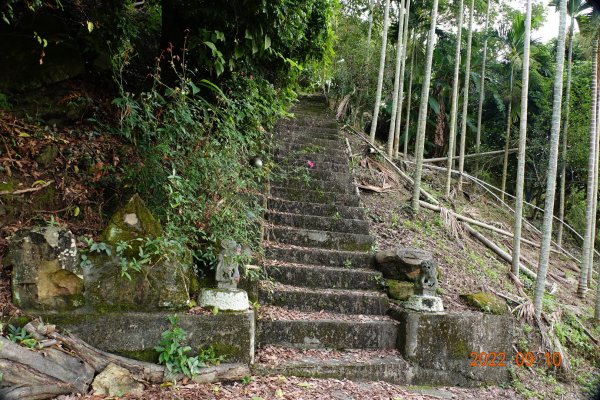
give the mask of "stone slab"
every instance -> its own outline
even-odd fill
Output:
[[[306,215],[299,214],[277,213],[271,211],[267,213],[267,220],[276,225],[283,225],[297,228],[312,229],[320,229],[330,231],[369,235],[369,226],[368,222],[364,220],[348,219],[339,217],[337,218]]]
[[[512,364],[512,351],[514,320],[510,315],[502,316],[477,313],[447,313],[429,314],[407,311],[398,307],[392,307],[388,314],[400,322],[398,347],[403,356],[411,365],[415,373],[413,384],[430,385],[476,386],[491,384],[499,384],[510,380],[509,368]],[[471,352],[504,352],[506,356],[506,367],[471,367]]]
[[[253,369],[253,373],[259,375],[277,375],[319,378],[345,379],[357,381],[384,381],[396,384],[409,384],[411,380],[411,376],[412,372],[408,364],[402,358],[396,357],[373,357],[375,358],[360,361],[340,359],[326,360],[313,359],[308,358],[296,361],[289,361],[276,364],[256,364]]]
[[[265,267],[269,277],[274,279],[278,282],[288,285],[292,285],[315,288],[344,289],[377,290],[381,288],[381,284],[383,280],[381,273],[372,269],[367,269],[336,267],[331,267],[316,265],[290,264],[283,265],[270,265]]]
[[[297,228],[291,228],[275,226],[268,229],[266,233],[269,240],[280,243],[305,247],[311,247],[350,251],[369,251],[375,242],[371,235],[325,231]]]
[[[266,247],[265,252],[267,259],[276,260],[303,264],[318,265],[322,265],[335,267],[354,268],[373,268],[374,262],[372,254],[365,252],[340,251],[314,248],[290,248]]]
[[[126,312],[124,313],[92,314],[82,313],[42,314],[44,321],[59,325],[93,346],[105,351],[147,361],[157,361],[157,353],[152,349],[160,342],[162,332],[171,328],[167,318],[174,313],[157,312],[153,313]],[[203,315],[179,314],[179,326],[187,332],[189,345],[195,353],[200,347],[213,346],[218,355],[226,355],[227,362],[237,362],[250,363],[254,361],[255,333],[255,318],[253,309],[242,312],[220,312],[215,315]]]
[[[339,217],[344,219],[365,220],[365,212],[363,208],[338,205],[319,204],[278,199],[269,198],[268,201],[267,206],[269,210],[286,213],[301,214],[309,216],[319,216],[332,218]]]
[[[257,338],[259,345],[272,345],[297,348],[359,349],[393,349],[396,345],[398,329],[398,325],[392,321],[365,321],[359,319],[355,321],[339,320],[277,320],[273,321],[265,320],[258,320],[258,331]]]
[[[249,309],[249,302],[247,292],[241,289],[219,289],[203,288],[199,296],[198,304],[202,307],[213,307],[219,310],[226,311],[243,311]]]

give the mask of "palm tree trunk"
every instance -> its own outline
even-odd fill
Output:
[[[591,288],[594,260],[594,255],[596,236],[597,209],[598,201],[598,180],[599,176],[598,173],[600,161],[599,157],[600,153],[600,126],[597,119],[596,130],[596,140],[595,154],[594,179],[592,219],[592,225],[590,245],[589,260],[587,283],[588,288]],[[598,93],[597,108],[597,116],[600,115],[600,92]]]
[[[483,48],[481,73],[480,80],[480,93],[478,109],[477,125],[476,142],[476,151],[477,155],[480,151],[481,137],[481,129],[482,115],[483,105],[485,98],[485,75],[487,52],[487,44],[488,40],[489,26],[490,8],[491,0],[488,0],[486,8],[485,31],[485,36]],[[479,157],[476,160],[475,170],[477,174],[479,171]]]
[[[510,145],[510,140],[512,124],[512,104],[514,72],[514,61],[511,65],[509,83],[510,87],[509,92],[509,101],[507,111],[508,116],[507,118],[506,139],[504,151],[503,166],[502,180],[501,187],[501,199],[503,202],[505,197],[507,174],[509,149]]]
[[[567,6],[567,0],[560,0],[560,14],[559,31],[557,41],[556,63],[554,84],[552,120],[550,142],[550,153],[547,177],[545,205],[542,229],[542,238],[534,297],[534,308],[536,317],[540,319],[542,310],[542,302],[544,291],[549,259],[554,211],[559,143],[561,117],[565,47]]]
[[[411,52],[412,50],[411,56],[409,78],[408,90],[407,97],[406,120],[405,124],[404,141],[403,152],[405,158],[408,153],[408,141],[410,122],[410,116],[412,97],[413,71],[414,62],[415,54],[415,45],[414,47],[415,39],[414,27],[411,31]]]
[[[410,13],[410,1],[406,0],[406,7],[404,27],[404,36],[402,54],[402,62],[400,76],[399,98],[397,114],[396,115],[397,120],[395,125],[394,138],[394,157],[398,158],[402,114],[404,94],[404,78],[405,74],[406,58],[408,39],[408,25]]]
[[[512,246],[513,248],[511,272],[517,277],[519,276],[520,260],[520,253],[524,191],[524,178],[526,147],[527,129],[528,93],[529,81],[530,45],[532,1],[528,0],[527,5],[525,25],[524,50],[523,58],[522,75],[521,108],[521,113],[519,137],[517,174],[514,233]],[[507,149],[505,155],[505,162],[507,158]]]
[[[382,36],[382,42],[380,56],[380,61],[378,79],[373,117],[370,133],[370,139],[371,143],[374,143],[381,102],[381,97],[383,85],[387,44],[387,36],[389,21],[389,10],[390,0],[385,0],[384,18],[384,22]]]
[[[570,108],[570,96],[572,77],[572,62],[574,27],[575,20],[574,13],[571,16],[569,32],[569,46],[567,62],[567,77],[564,110],[564,121],[562,141],[562,153],[561,176],[560,187],[559,210],[559,215],[558,217],[560,222],[557,233],[557,242],[559,246],[562,246],[563,236],[563,227],[565,206],[566,178],[566,161],[567,153],[569,120]]]
[[[460,84],[459,80],[461,52],[461,42],[463,11],[463,0],[459,0],[457,14],[457,27],[458,27],[456,40],[454,73],[452,89],[451,106],[450,116],[449,137],[448,156],[446,176],[446,196],[450,196],[451,182],[451,172],[453,164],[453,159],[455,152],[456,129],[457,121],[458,99],[458,88]]]
[[[436,29],[438,10],[438,0],[433,0],[431,15],[431,24],[428,36],[424,74],[420,99],[417,130],[417,136],[415,149],[416,163],[412,200],[412,208],[415,213],[419,211],[419,200],[421,188],[422,167],[423,163],[424,149],[428,103],[430,87],[433,55],[436,39],[435,29]]]
[[[370,0],[369,2],[369,6],[368,13],[369,14],[368,21],[367,43],[366,54],[366,64],[368,67],[370,60],[370,56],[371,38],[372,34],[373,18],[373,12],[374,0]]]
[[[596,137],[598,133],[597,128],[598,77],[598,53],[599,39],[597,35],[594,42],[592,61],[592,96],[591,125],[589,141],[590,152],[588,159],[588,173],[587,186],[586,209],[586,226],[583,243],[579,280],[577,293],[579,297],[584,297],[587,290],[587,283],[589,263],[589,255],[591,243],[593,210],[594,184],[595,152],[595,147],[597,142]]]
[[[467,125],[468,103],[470,79],[470,69],[472,46],[474,0],[471,0],[469,14],[469,18],[467,42],[467,47],[463,94],[463,103],[461,125],[461,134],[459,158],[458,192],[462,191],[463,176],[464,168],[464,159],[466,143]]]
[[[390,125],[388,134],[387,151],[388,156],[392,158],[393,152],[394,138],[396,122],[397,107],[399,94],[400,78],[400,72],[402,61],[402,47],[404,15],[406,0],[402,0],[399,2],[398,19],[399,23],[397,39],[397,50],[395,70],[394,84],[392,98],[392,105]]]

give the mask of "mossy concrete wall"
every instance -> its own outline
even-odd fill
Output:
[[[44,320],[62,327],[93,346],[105,351],[145,361],[158,362],[158,355],[153,349],[160,342],[162,332],[171,328],[167,318],[174,314],[158,312],[149,313],[133,312],[102,314],[76,313],[46,314],[41,316]],[[200,347],[213,346],[217,354],[226,356],[228,362],[253,363],[255,343],[255,321],[254,310],[240,312],[221,312],[216,315],[204,315],[178,314],[180,327],[186,331],[188,336],[188,344],[195,353]]]
[[[512,345],[514,319],[509,315],[493,315],[478,313],[448,313],[430,314],[407,311],[399,308],[392,308],[391,313],[394,318],[400,321],[400,327],[398,339],[398,347],[404,357],[411,365],[413,372],[412,384],[467,386],[475,386],[508,382],[510,378],[509,368],[514,365]],[[506,366],[471,366],[472,359],[471,352],[498,353],[502,352],[506,355],[505,362]]]

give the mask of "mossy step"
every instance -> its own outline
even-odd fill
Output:
[[[269,259],[302,264],[317,265],[323,265],[335,267],[354,268],[374,268],[374,258],[372,254],[366,252],[344,251],[310,248],[304,248],[295,246],[283,247],[279,247],[268,245],[265,248],[265,256]]]
[[[320,359],[308,357],[299,360],[289,361],[280,361],[268,364],[262,363],[255,364],[252,369],[254,374],[262,376],[291,376],[359,381],[383,381],[396,384],[405,385],[410,383],[412,372],[407,362],[400,357],[389,356],[385,357],[375,355],[370,359],[353,360],[349,359]]]
[[[328,231],[369,235],[369,225],[366,220],[344,219],[340,217],[336,218],[332,218],[309,215],[282,213],[270,211],[267,214],[267,220],[275,225],[281,225],[306,229],[320,229]]]
[[[333,172],[325,170],[319,170],[311,168],[305,163],[305,165],[283,165],[285,166],[277,165],[274,169],[272,175],[274,176],[271,181],[277,181],[278,179],[293,178],[300,178],[308,180],[323,181],[333,181],[343,183],[354,186],[355,183],[354,178],[351,174],[340,172]]]
[[[302,160],[311,161],[315,164],[322,162],[331,162],[341,164],[348,164],[348,155],[344,152],[334,152],[330,154],[326,151],[319,152],[311,150],[304,151],[298,148],[282,147],[273,149],[273,153],[276,159],[287,160]]]
[[[312,133],[308,136],[313,136],[317,133],[323,134],[327,134],[339,136],[340,135],[340,131],[337,126],[333,127],[322,127],[314,126],[303,124],[297,124],[298,121],[290,120],[283,120],[274,126],[274,132],[283,132],[287,131],[294,132],[308,132]]]
[[[295,119],[291,119],[286,121],[285,126],[292,127],[309,127],[325,129],[338,130],[338,124],[334,120],[327,118],[322,118],[298,114],[298,115]]]
[[[387,296],[381,292],[338,289],[314,289],[281,285],[278,284],[273,287],[266,287],[262,286],[259,290],[259,301],[264,304],[269,304],[285,308],[301,311],[314,311],[318,312],[322,310],[335,313],[346,314],[385,315],[389,307],[389,302]]]
[[[316,137],[310,136],[304,133],[295,133],[287,133],[281,134],[276,136],[274,141],[276,144],[283,143],[291,143],[307,145],[322,146],[328,148],[334,147],[341,148],[346,148],[346,145],[341,136],[334,137],[330,138],[326,138]]]
[[[257,339],[259,346],[272,345],[281,347],[305,349],[310,348],[337,349],[395,349],[398,333],[398,324],[390,320],[377,320],[365,321],[358,318],[354,320],[259,320],[257,324]]]
[[[353,183],[349,182],[329,181],[323,181],[314,179],[310,179],[310,177],[306,176],[308,179],[292,173],[291,176],[283,176],[273,179],[272,184],[281,187],[304,190],[323,191],[350,194],[356,194],[356,189]]]
[[[376,290],[380,289],[379,282],[383,282],[382,274],[372,269],[351,268],[296,264],[286,264],[280,263],[280,265],[269,265],[265,267],[269,277],[283,284],[315,288],[340,289]]]
[[[333,205],[291,201],[269,198],[267,204],[267,208],[270,210],[287,213],[308,215],[311,216],[318,216],[334,218],[341,218],[357,220],[365,220],[365,212],[363,208],[357,207],[351,207],[339,205]]]
[[[340,173],[349,174],[350,168],[347,158],[341,162],[323,161],[318,161],[312,160],[308,157],[290,157],[274,154],[274,160],[278,168],[287,169],[295,169],[299,167],[305,167],[310,168],[311,171],[326,171],[332,173]],[[310,159],[312,167],[310,167],[308,162]]]
[[[326,204],[343,205],[352,207],[356,207],[360,206],[360,199],[358,195],[335,192],[317,191],[304,189],[286,188],[272,186],[270,189],[270,197],[292,201],[296,201],[321,204]]]
[[[278,226],[267,228],[266,234],[269,241],[305,247],[313,247],[339,250],[362,251],[368,251],[374,244],[374,240],[372,236],[363,234],[345,233],[295,228],[290,228]]]
[[[343,136],[336,131],[329,129],[306,127],[301,126],[299,127],[281,127],[274,131],[274,137],[277,141],[278,138],[290,138],[295,139],[306,138],[324,140],[337,141],[344,143]]]
[[[281,143],[275,148],[280,153],[288,153],[302,155],[322,155],[331,156],[335,157],[342,158],[348,157],[346,150],[341,147],[337,145],[334,147],[325,147],[317,145],[297,143]]]

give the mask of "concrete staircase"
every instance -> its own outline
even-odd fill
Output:
[[[271,185],[266,217],[269,224],[265,232],[266,271],[272,280],[260,283],[259,296],[261,307],[271,310],[273,317],[258,319],[258,351],[254,373],[341,378],[361,380],[383,380],[399,383],[407,382],[407,364],[397,351],[398,323],[385,315],[389,305],[387,296],[381,289],[382,276],[373,266],[369,252],[374,244],[353,178],[344,139],[338,132],[334,116],[327,110],[323,96],[303,98],[293,110],[296,118],[283,122],[276,130],[274,155],[278,167]],[[277,354],[276,361],[271,357],[260,357],[268,353]]]

